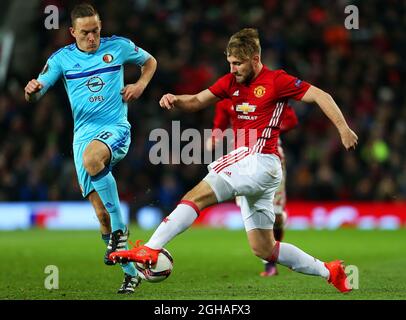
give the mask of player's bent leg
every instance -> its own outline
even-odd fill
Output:
[[[275,222],[273,228],[273,233],[275,241],[282,241],[284,234],[284,228],[286,217],[285,219],[286,215],[285,212],[281,213],[277,212],[279,213],[275,213]],[[264,263],[264,269],[260,274],[260,276],[265,277],[269,277],[273,276],[278,275],[277,263],[273,262],[264,260],[261,261]]]
[[[117,250],[122,250],[126,249],[127,242],[129,231],[127,230],[117,230],[111,233],[110,217],[104,205],[97,192],[93,192],[89,194],[88,198],[92,205],[98,217],[101,224],[102,234],[102,238],[105,243],[107,247],[104,258],[104,263],[107,265],[114,265],[115,263],[108,259],[109,255],[113,252]],[[135,268],[131,268],[129,273],[136,274]]]
[[[101,227],[102,239],[105,244],[107,248],[104,258],[104,263],[108,265],[114,265],[114,262],[108,259],[109,256],[114,245],[117,249],[117,245],[114,244],[119,244],[122,239],[116,234],[111,233],[110,219],[109,215],[96,191],[92,191],[88,196],[88,198],[92,205],[95,211],[100,223]],[[123,269],[124,273],[124,278],[122,283],[117,293],[122,294],[129,294],[134,293],[136,287],[141,283],[141,279],[133,263],[128,263],[126,264],[121,264],[121,268]],[[112,238],[118,238],[114,242]],[[124,244],[126,249],[126,241],[125,240]],[[129,233],[127,233],[126,238],[127,239]]]
[[[340,292],[347,292],[346,281],[346,276],[342,265],[336,261],[327,264],[317,259],[306,253],[292,244],[276,241],[272,231],[274,220],[272,208],[272,196],[271,192],[266,192],[261,196],[244,196],[241,200],[241,209],[245,227],[250,245],[252,250],[255,255],[267,261],[277,263],[285,266],[296,272],[323,277],[336,287]]]
[[[284,231],[285,219],[286,215],[283,211],[283,213],[275,212],[275,222],[273,227],[273,231],[274,239],[277,241],[282,241],[284,235]],[[263,259],[262,261],[264,265],[264,269],[261,273],[260,271],[260,276],[265,277],[269,277],[273,276],[278,275],[278,271],[276,263],[268,261],[267,261]]]
[[[283,213],[281,214],[275,214],[275,221],[273,231],[275,240],[278,241],[282,241],[284,236],[284,231],[286,216],[287,215]]]
[[[273,229],[254,229],[247,232],[247,236],[249,244],[254,255],[262,259],[267,260],[271,256],[273,249],[275,245],[275,240],[273,234]]]
[[[109,265],[113,265],[114,263],[108,259],[109,254],[117,250],[122,250],[126,249],[127,241],[129,233],[128,229],[124,231],[118,230],[112,233],[110,223],[110,217],[101,200],[97,193],[98,192],[91,192],[88,197],[99,219],[101,226],[102,234],[102,238],[107,247],[104,259],[105,264]],[[137,273],[135,267],[131,266],[128,268],[123,265],[123,270],[131,275],[135,275]]]
[[[275,244],[275,240],[273,234],[273,229],[255,229],[247,232],[247,236],[252,252],[258,257],[262,259],[265,264],[265,270],[259,274],[263,277],[269,277],[277,275],[278,273],[275,262],[268,261],[266,260],[270,255]]]
[[[125,226],[122,219],[119,199],[116,182],[112,174],[108,165],[110,161],[111,155],[109,147],[103,142],[96,140],[92,140],[86,148],[83,154],[83,164],[88,174],[90,175],[92,184],[102,201],[110,216],[112,232],[120,230],[125,234]]]
[[[97,193],[98,192],[93,191],[88,195],[88,199],[92,205],[95,211],[95,212],[100,224],[100,230],[102,234],[103,235],[107,235],[109,240],[111,229],[110,217],[101,200]]]
[[[324,278],[341,292],[345,293],[351,291],[347,284],[347,277],[344,271],[344,266],[342,265],[342,261],[338,260],[327,263],[325,263],[311,256],[292,244],[275,241],[272,230],[255,229],[247,232],[249,243],[254,254],[259,257],[265,260],[283,265],[295,271],[309,275],[319,276]]]
[[[155,231],[149,241],[144,245],[140,246],[138,241],[134,248],[128,251],[113,253],[110,255],[110,259],[121,261],[134,261],[148,265],[153,265],[156,263],[160,250],[170,241],[176,236],[184,231],[191,226],[200,213],[200,210],[217,202],[217,198],[212,188],[207,182],[203,180],[185,195],[171,214],[165,218]]]
[[[83,156],[83,164],[86,170],[90,176],[94,176],[103,170],[106,165],[110,162],[111,156],[110,150],[105,143],[98,140],[92,140],[88,145],[84,151]]]
[[[107,265],[114,265],[114,263],[107,258],[111,252],[112,245],[110,242],[112,234],[111,235],[111,230],[110,217],[101,200],[97,192],[93,191],[88,195],[88,199],[91,203],[95,211],[100,223],[100,227],[102,235],[102,239],[106,246],[106,251],[104,257],[104,263]]]

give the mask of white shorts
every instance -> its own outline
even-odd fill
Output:
[[[246,231],[254,229],[273,229],[275,218],[273,207],[273,201],[275,193],[280,184],[282,177],[282,172],[280,160],[275,154],[267,154],[251,153],[247,147],[241,147],[215,161],[208,166],[209,172],[203,180],[207,182],[211,187],[216,195],[218,202],[222,202],[239,196],[242,216]]]

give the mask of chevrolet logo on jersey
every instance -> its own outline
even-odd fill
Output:
[[[257,106],[255,105],[250,105],[249,103],[245,102],[236,106],[236,111],[239,112],[243,112],[243,114],[247,114],[255,111]]]

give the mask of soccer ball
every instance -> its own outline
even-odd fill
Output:
[[[171,274],[173,267],[173,259],[171,255],[168,250],[162,248],[158,256],[157,264],[150,268],[146,268],[144,264],[136,263],[136,267],[139,272],[140,277],[144,280],[155,283],[160,282],[166,279]]]

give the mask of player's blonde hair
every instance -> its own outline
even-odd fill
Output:
[[[261,55],[261,49],[258,30],[253,28],[244,28],[231,36],[228,43],[226,50],[226,56],[233,56],[237,58],[242,60],[246,60],[252,58],[256,54]]]

